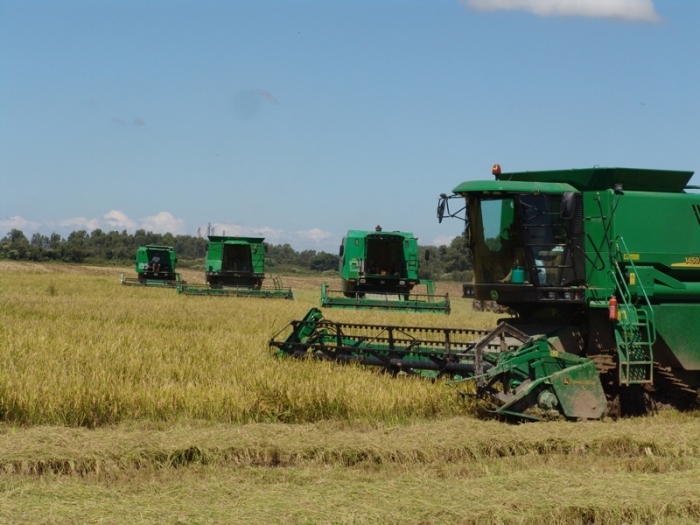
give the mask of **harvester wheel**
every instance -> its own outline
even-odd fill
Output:
[[[622,417],[627,416],[636,416],[645,414],[654,411],[654,403],[649,394],[642,385],[632,385],[630,386],[624,386],[619,388],[619,396],[620,414]]]

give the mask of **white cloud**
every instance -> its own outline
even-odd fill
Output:
[[[133,230],[137,228],[137,224],[122,212],[117,210],[112,210],[102,217],[107,224],[109,229],[114,230]]]
[[[257,237],[265,237],[267,241],[276,244],[282,241],[285,235],[283,230],[278,230],[265,226],[247,226],[231,223],[212,223],[211,225],[216,235],[238,236]],[[200,228],[203,235],[206,233],[206,226]]]
[[[24,231],[29,230],[35,230],[39,228],[40,224],[32,221],[27,220],[17,215],[18,216],[13,216],[6,220],[0,220],[0,228],[3,230],[9,230],[16,229]]]
[[[290,244],[295,250],[313,249],[319,251],[326,251],[335,252],[339,239],[334,235],[319,228],[312,228],[308,230],[291,232],[266,226],[248,226],[232,223],[211,223],[215,235],[239,236],[264,237],[266,242],[273,244]],[[207,226],[199,226],[202,236],[206,235]]]
[[[462,0],[468,8],[483,11],[510,10],[521,10],[530,12],[539,16],[580,16],[594,18],[609,18],[630,21],[657,22],[660,18],[656,11],[652,0]]]
[[[294,232],[299,238],[309,240],[317,243],[328,238],[332,237],[332,234],[324,231],[318,228],[312,228],[311,230],[300,231]]]
[[[75,218],[63,219],[59,220],[55,222],[60,228],[70,228],[73,230],[77,229],[82,230],[91,231],[100,227],[100,219],[90,219],[83,217],[73,217]],[[48,223],[48,225],[52,225],[53,223]]]
[[[0,220],[0,231],[5,230],[18,229],[24,232],[30,231],[55,232],[65,235],[77,230],[84,230],[90,232],[96,229],[101,229],[105,231],[119,231],[126,230],[133,233],[137,228],[157,233],[165,233],[182,234],[186,232],[185,220],[175,218],[171,213],[164,211],[152,216],[147,216],[138,221],[133,220],[120,210],[112,210],[102,216],[97,218],[75,217],[53,221],[37,222],[27,220],[19,216],[13,216],[6,220]]]
[[[168,212],[161,212],[156,215],[143,218],[141,221],[140,228],[157,233],[166,233],[181,234],[185,232],[185,222],[180,219],[176,219],[173,215]]]
[[[456,237],[457,236],[454,235],[450,236],[439,236],[433,239],[432,243],[430,243],[434,246],[440,246],[445,245],[449,246],[451,243]]]

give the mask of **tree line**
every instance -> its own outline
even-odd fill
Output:
[[[84,230],[74,231],[64,238],[58,232],[47,235],[36,232],[29,239],[21,230],[13,229],[0,240],[0,259],[7,259],[27,261],[55,261],[77,263],[126,265],[134,262],[137,247],[148,245],[172,246],[178,256],[178,264],[183,267],[203,268],[208,242],[204,236],[160,234],[138,229],[132,235],[125,230],[105,232],[98,228],[89,233]],[[471,278],[471,260],[463,238],[457,237],[448,245],[438,246],[420,246],[420,278],[467,280]],[[280,272],[318,272],[338,270],[339,256],[325,251],[307,250],[297,251],[289,244],[276,245],[265,243],[270,268]]]

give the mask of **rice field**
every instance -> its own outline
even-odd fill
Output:
[[[57,266],[13,266],[6,263],[0,277],[0,301],[4,318],[0,341],[0,421],[24,425],[44,424],[95,427],[131,420],[170,421],[193,419],[232,423],[265,422],[301,423],[330,419],[396,422],[419,418],[444,417],[469,413],[470,408],[450,388],[411,378],[395,379],[356,367],[273,358],[267,341],[292,319],[300,318],[319,301],[320,282],[292,281],[298,301],[239,298],[183,296],[170,289],[119,286],[119,272],[104,269]],[[333,319],[357,319],[375,323],[457,325],[466,318],[459,314],[448,316],[386,313],[333,311]],[[482,325],[494,323],[492,314],[479,314]]]
[[[297,301],[178,296],[173,290],[119,286],[119,273],[130,269],[0,262],[0,523],[145,523],[524,524],[687,524],[700,522],[700,417],[695,413],[665,412],[642,418],[579,423],[556,422],[515,426],[474,418],[474,409],[446,385],[407,377],[394,378],[360,367],[274,358],[266,342],[289,321],[317,305],[321,278],[284,277],[295,290]],[[494,326],[497,315],[472,312],[468,301],[459,300],[459,284],[439,284],[438,291],[450,291],[454,312],[450,316],[332,310],[323,313],[333,320],[437,326]],[[185,279],[201,280],[194,272]]]

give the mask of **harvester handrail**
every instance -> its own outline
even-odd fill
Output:
[[[614,260],[614,264],[616,272],[615,279],[617,286],[621,293],[621,297],[623,300],[627,309],[629,310],[632,296],[626,281],[618,260]],[[656,341],[656,328],[654,311],[650,300],[641,280],[638,280],[637,286],[641,291],[648,310],[651,332],[649,335],[649,344],[653,345]],[[618,235],[615,239],[616,252],[620,253],[620,247],[622,247],[623,253],[626,257],[625,262],[627,262],[634,273],[638,273],[630,252],[622,236]]]

